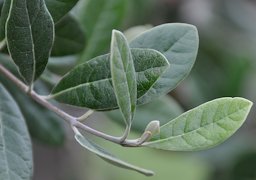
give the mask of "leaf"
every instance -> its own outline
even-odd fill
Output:
[[[161,77],[154,85],[150,91],[143,96],[138,99],[139,104],[143,104],[148,102],[156,98],[161,94],[165,94],[174,89],[189,73],[195,61],[197,53],[199,42],[198,33],[196,27],[186,24],[173,23],[171,24],[164,24],[153,28],[143,33],[136,38],[130,43],[130,47],[135,48],[147,48],[154,49],[162,53],[168,60],[171,66],[167,70]]]
[[[29,135],[23,116],[20,111],[17,105],[8,92],[4,88],[0,83],[0,179],[7,180],[14,180],[18,179],[25,180],[29,180],[32,178],[33,170],[32,147]]]
[[[113,30],[112,35],[111,47],[110,60],[112,83],[118,106],[121,111],[127,126],[130,128],[133,117],[136,109],[137,93],[136,74],[134,66],[133,59],[127,40],[121,32]]]
[[[60,21],[55,25],[55,39],[53,48],[51,54],[53,56],[62,56],[76,54],[80,53],[84,48],[85,46],[85,36],[83,31],[75,18],[70,15],[67,15]]]
[[[237,97],[235,98],[221,98],[208,102],[193,109],[185,113],[164,125],[160,129],[160,135],[154,138],[153,138],[151,142],[145,143],[145,146],[166,150],[183,151],[191,151],[208,149],[221,143],[231,136],[244,122],[252,106],[252,102],[246,99]]]
[[[60,0],[62,1],[56,0],[45,0],[46,5],[52,17],[54,22],[56,23],[64,16],[75,6],[78,1],[79,0]],[[5,27],[7,18],[9,14],[10,5],[12,0],[5,0],[4,3],[4,5],[2,9],[0,20],[0,41],[2,41],[5,37]]]
[[[65,130],[61,121],[61,119],[52,112],[51,112],[32,100],[25,94],[20,92],[12,82],[6,80],[6,78],[0,74],[0,81],[5,87],[15,100],[20,108],[21,111],[25,119],[28,126],[29,132],[33,139],[45,144],[50,145],[58,146],[63,144],[65,140]],[[18,73],[15,67],[8,56],[0,54],[0,64],[2,64],[12,72],[13,74],[18,75]],[[39,82],[35,86],[35,90],[40,90],[40,94],[44,94],[41,91],[46,87],[39,86]]]
[[[80,64],[87,61],[106,52],[109,48],[110,41],[111,39],[111,35],[112,29],[117,28],[121,25],[122,21],[124,18],[127,0],[88,0],[85,5],[81,10],[80,21],[84,28],[86,33],[86,37],[88,37],[88,41],[87,46],[82,54],[80,60]]]
[[[50,13],[52,17],[54,22],[56,23],[63,17],[77,4],[78,0],[45,0],[45,2]]]
[[[51,97],[60,102],[72,105],[83,107],[87,107],[91,109],[100,110],[109,110],[114,109],[118,107],[113,88],[111,80],[110,63],[109,58],[110,58],[108,53],[107,55],[99,56],[91,60],[76,67],[64,76],[57,85],[56,85],[51,94]],[[167,61],[162,54],[154,50],[144,49],[132,49],[131,51],[133,56],[137,82],[137,96],[139,97],[146,93],[153,85],[161,75],[168,67],[169,65]]]
[[[8,17],[11,3],[11,0],[4,0],[3,7],[1,9],[0,25],[0,41],[3,41],[5,37],[5,31],[6,21]]]
[[[53,42],[54,34],[54,25],[51,16],[48,11],[43,0],[36,0],[32,1],[24,0],[11,0],[11,7],[10,11],[6,25],[6,31],[7,43],[8,49],[13,60],[18,67],[20,73],[28,84],[30,84],[40,76],[44,70],[46,66],[49,57]]]
[[[76,131],[75,138],[79,144],[85,148],[93,153],[94,153],[104,160],[113,165],[123,168],[131,170],[136,171],[143,174],[147,176],[151,176],[155,174],[151,171],[132,165],[117,158],[105,150],[101,147],[89,140],[85,137],[86,136],[81,135],[79,131]]]
[[[183,113],[183,109],[180,106],[172,97],[168,96],[164,96],[147,104],[136,107],[136,113],[133,120],[132,126],[132,130],[137,131],[135,132],[143,133],[145,129],[146,126],[153,120],[159,120],[161,125],[165,124],[170,121],[168,120],[174,118],[178,116]],[[116,110],[112,111],[106,112],[104,113],[111,119],[116,122],[121,123],[122,121],[122,116],[120,112],[120,110]]]

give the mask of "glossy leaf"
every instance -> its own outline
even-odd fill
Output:
[[[197,53],[199,42],[198,34],[197,30],[194,26],[186,24],[173,23],[171,24],[164,24],[153,28],[145,32],[138,36],[130,43],[130,47],[135,48],[147,48],[154,49],[162,53],[168,60],[171,66],[169,68],[154,85],[154,86],[149,92],[138,99],[140,105],[150,101],[156,98],[161,94],[165,94],[175,88],[189,73],[195,61]]]
[[[159,135],[153,138],[151,142],[145,143],[145,146],[166,150],[183,151],[189,151],[202,150],[210,148],[221,143],[231,136],[244,122],[251,108],[252,104],[249,100],[241,98],[235,97],[237,98],[222,98],[210,101],[191,110],[185,113],[166,124],[161,127]]]
[[[75,6],[78,1],[79,0],[45,0],[45,2],[50,13],[55,23],[57,22],[63,17]]]
[[[33,170],[32,147],[28,131],[23,116],[20,111],[17,105],[8,92],[4,88],[0,83],[0,179],[7,180],[14,180],[18,179],[23,180],[29,180],[32,178]]]
[[[100,110],[109,110],[114,109],[118,107],[112,85],[111,78],[109,55],[102,55],[104,56],[99,56],[87,62],[76,67],[71,71],[64,76],[61,80],[55,87],[52,92],[51,97],[55,99],[60,102],[72,105],[83,107],[87,107],[91,109]],[[131,51],[133,56],[137,82],[137,96],[139,97],[146,93],[153,85],[161,75],[169,66],[168,62],[161,53],[154,50],[144,49],[132,49]]]
[[[136,171],[147,176],[151,176],[155,174],[151,171],[135,166],[121,160],[116,157],[105,150],[101,147],[91,141],[85,137],[86,136],[81,135],[79,131],[76,131],[75,138],[79,144],[88,150],[97,155],[104,160],[113,165],[123,168],[131,170]]]
[[[12,0],[10,12],[8,18],[6,25],[6,31],[7,43],[8,49],[13,60],[18,67],[20,73],[28,84],[30,84],[40,76],[44,70],[48,61],[53,42],[54,34],[54,25],[51,16],[48,11],[44,2],[45,1],[39,0],[32,1],[24,0]]]
[[[5,36],[5,31],[6,21],[9,14],[10,5],[12,0],[4,0],[3,6],[1,10],[0,25],[0,41],[4,40]]]
[[[170,120],[175,118],[184,112],[183,110],[177,102],[172,98],[168,96],[165,96],[158,99],[147,104],[136,107],[136,112],[133,121],[132,126],[132,130],[137,131],[135,132],[143,133],[145,128],[149,122],[150,123],[153,120],[158,120],[160,121],[160,125],[163,125],[169,122]],[[104,113],[112,120],[116,122],[121,123],[122,121],[122,116],[120,112],[120,110],[116,110],[112,111],[106,112]]]
[[[30,98],[25,94],[19,91],[13,83],[9,81],[7,81],[5,77],[0,74],[0,81],[5,87],[15,100],[19,107],[27,123],[30,134],[34,140],[40,141],[42,143],[49,145],[55,145],[53,146],[63,145],[65,138],[65,130],[62,123],[60,118],[52,112],[46,109]],[[14,74],[18,76],[18,72],[8,56],[0,54],[0,64],[4,65],[9,70]],[[40,90],[39,94],[43,94],[42,91],[45,87],[39,86],[38,82],[35,86],[35,90]]]
[[[114,30],[113,29],[112,36],[111,46],[110,61],[111,75],[112,79],[112,83],[118,106],[123,116],[127,126],[130,127],[136,109],[137,93],[136,74],[134,66],[133,59],[127,40],[121,32]]]
[[[55,25],[55,36],[54,45],[51,54],[53,56],[62,56],[76,54],[80,53],[84,48],[85,46],[85,36],[83,31],[75,18],[70,15],[67,15],[60,21]]]
[[[125,11],[127,0],[88,0],[88,2],[85,2],[85,6],[81,10],[80,21],[84,28],[86,33],[86,37],[88,37],[88,41],[87,46],[82,54],[80,59],[80,63],[85,62],[95,57],[105,53],[109,50],[109,46],[111,39],[111,35],[112,29],[117,28],[121,25],[123,18],[124,20]]]

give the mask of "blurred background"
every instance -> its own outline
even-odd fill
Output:
[[[79,21],[85,34],[85,41],[86,45],[82,52],[76,56],[55,57],[50,60],[48,71],[42,80],[50,85],[49,79],[54,81],[54,77],[50,71],[63,74],[76,63],[77,59],[88,59],[103,54],[108,51],[111,34],[111,30],[115,28],[124,31],[128,39],[132,39],[136,35],[154,26],[165,23],[178,22],[193,24],[199,29],[200,45],[197,60],[191,73],[175,90],[170,93],[168,98],[163,98],[147,105],[140,107],[135,117],[135,121],[138,125],[133,130],[131,137],[138,137],[141,131],[149,121],[156,119],[163,121],[168,121],[182,113],[205,102],[216,98],[228,96],[242,96],[256,103],[256,1],[251,0],[126,0],[81,0],[72,12],[74,17]],[[145,177],[139,174],[121,169],[108,164],[82,148],[75,142],[70,128],[63,126],[53,114],[48,114],[41,111],[44,121],[35,121],[40,116],[27,118],[28,124],[34,140],[35,174],[34,180],[142,180],[146,179],[155,180],[256,180],[256,147],[255,143],[256,125],[255,116],[256,110],[254,106],[246,122],[239,131],[223,144],[210,150],[199,152],[168,152],[143,148],[124,148],[101,140],[95,139],[100,144],[115,153],[121,158],[135,164],[155,171],[156,175],[152,177]],[[121,119],[117,111],[108,113],[96,113],[87,120],[86,124],[114,135],[120,135],[123,129],[123,124],[114,122]],[[82,114],[84,110],[67,107],[61,107],[76,115]],[[37,87],[41,87],[41,81],[37,81]],[[105,12],[98,17],[97,11]],[[91,42],[96,42],[93,46]]]

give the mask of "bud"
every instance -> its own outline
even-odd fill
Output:
[[[145,129],[145,132],[150,132],[152,136],[156,134],[159,134],[160,132],[160,122],[157,120],[153,120],[155,121],[152,121],[149,123]]]
[[[140,145],[149,140],[150,140],[150,139],[153,135],[161,133],[160,132],[160,122],[157,120],[153,120],[155,121],[152,121],[149,123],[145,129],[145,130],[141,137],[139,138],[138,145]]]

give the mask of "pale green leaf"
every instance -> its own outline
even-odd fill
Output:
[[[32,147],[28,131],[23,116],[15,102],[10,95],[4,88],[0,83],[0,180],[29,180],[32,178],[33,170]]]
[[[136,107],[136,112],[133,121],[132,126],[132,130],[137,131],[135,132],[143,133],[147,124],[151,122],[153,120],[158,120],[160,121],[160,125],[163,125],[170,121],[170,119],[174,119],[175,118],[184,112],[182,108],[180,106],[173,98],[166,96],[164,96],[147,104]],[[112,111],[106,112],[104,113],[112,120],[116,122],[121,123],[122,121],[122,116],[120,112],[120,110],[116,110]]]
[[[84,48],[85,46],[85,36],[83,30],[82,30],[80,25],[74,17],[70,15],[66,15],[64,18],[55,25],[55,36],[54,45],[52,49],[51,55],[54,56],[62,56],[76,54],[80,53]]]
[[[55,23],[57,22],[63,17],[75,6],[78,1],[79,0],[45,0],[45,2],[50,13]]]
[[[81,135],[79,131],[76,131],[75,138],[81,146],[82,146],[93,153],[94,153],[104,160],[113,165],[123,168],[131,170],[136,171],[147,176],[151,176],[155,174],[151,171],[135,166],[121,160],[116,157],[105,150],[101,147],[89,140],[85,137],[86,136]]]
[[[145,143],[145,147],[146,146],[159,149],[179,151],[191,151],[208,149],[221,143],[231,136],[244,122],[252,106],[252,102],[246,99],[237,97],[235,98],[221,98],[208,102],[193,109],[185,113],[164,125],[160,129],[160,134],[154,137],[151,142]]]
[[[113,29],[112,36],[111,46],[110,61],[111,75],[112,79],[112,83],[118,106],[123,116],[127,126],[130,127],[134,114],[136,108],[137,94],[136,74],[134,66],[133,59],[127,40],[121,32],[114,30]]]
[[[6,30],[7,44],[9,52],[13,60],[18,67],[20,73],[28,84],[30,84],[40,76],[44,70],[48,61],[48,60],[53,43],[54,35],[54,25],[50,14],[49,13],[43,0],[36,0],[32,1],[26,0],[12,0],[11,3],[10,13],[9,14],[6,25]]]
[[[91,109],[100,110],[109,110],[114,109],[118,107],[111,80],[110,62],[109,59],[110,57],[108,53],[107,55],[99,56],[91,60],[76,67],[64,76],[52,91],[51,96],[53,98],[60,102],[72,105],[83,107],[87,107]],[[162,74],[169,66],[168,62],[162,54],[154,50],[146,49],[133,49],[131,50],[133,57],[136,74],[137,86],[137,97],[141,96],[151,89],[151,88],[157,80]]]
[[[86,37],[88,37],[88,44],[85,49],[80,59],[80,63],[85,62],[95,57],[105,53],[109,50],[109,46],[111,39],[111,35],[112,29],[117,28],[121,25],[122,21],[124,18],[127,0],[88,0],[85,5],[81,10],[80,21],[84,28],[86,33]]]
[[[196,27],[186,24],[173,23],[171,24],[164,24],[153,28],[145,32],[138,36],[130,43],[130,47],[135,48],[147,48],[154,49],[162,53],[168,60],[171,66],[167,70],[155,84],[153,88],[147,93],[138,99],[140,105],[148,102],[156,98],[161,94],[166,94],[177,86],[189,73],[194,64],[196,57],[198,49],[199,42],[198,33]]]

